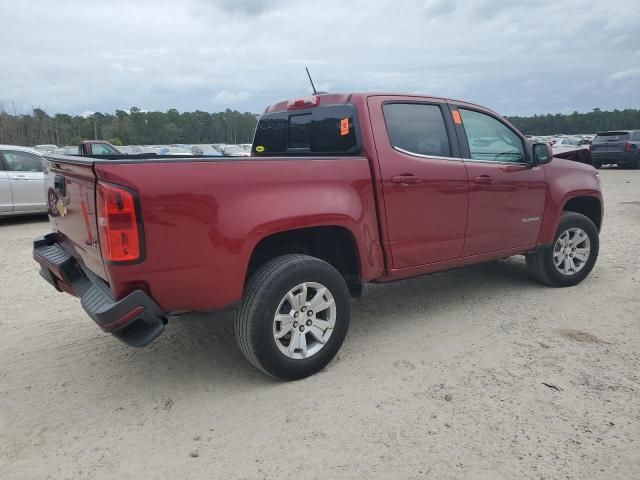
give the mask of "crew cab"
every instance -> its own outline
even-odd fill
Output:
[[[48,178],[59,199],[50,216],[52,232],[35,240],[33,254],[43,277],[57,289],[79,297],[82,306],[100,328],[132,346],[145,346],[161,334],[168,319],[186,311],[236,310],[235,335],[242,354],[259,369],[280,379],[295,379],[314,374],[332,359],[345,339],[350,319],[350,297],[359,296],[366,282],[388,282],[522,254],[533,279],[558,288],[578,284],[592,271],[598,255],[603,203],[597,170],[588,165],[554,158],[548,144],[533,144],[495,112],[472,103],[427,96],[366,93],[317,95],[280,102],[266,108],[257,125],[250,157],[217,157],[158,159],[47,156]]]

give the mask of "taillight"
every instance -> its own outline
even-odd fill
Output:
[[[97,218],[100,243],[103,259],[116,262],[133,261],[140,259],[141,254],[140,241],[140,235],[135,200],[131,192],[124,188],[104,183],[98,183],[97,190]]]
[[[310,96],[302,98],[288,100],[287,105],[287,110],[306,108],[318,106],[320,102],[319,96],[315,95],[314,96]]]
[[[624,151],[627,152],[633,152],[634,150],[635,145],[631,143],[627,142],[625,142],[624,147]]]

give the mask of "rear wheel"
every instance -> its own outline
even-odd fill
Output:
[[[601,169],[603,164],[599,161],[593,161],[593,167],[597,169]]]
[[[286,255],[270,261],[261,267],[249,280],[235,322],[236,339],[243,354],[255,367],[272,376],[286,380],[298,379],[314,374],[328,364],[338,351],[346,335],[350,319],[350,298],[345,280],[333,266],[319,259],[303,255]]]
[[[578,284],[588,276],[596,262],[599,250],[599,238],[596,226],[588,217],[574,212],[564,212],[556,233],[552,247],[541,249],[534,253],[527,255],[526,260],[527,266],[532,277],[541,282],[551,286],[560,287],[572,286]]]

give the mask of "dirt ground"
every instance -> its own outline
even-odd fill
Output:
[[[350,479],[376,478],[483,479],[640,479],[640,171],[602,169],[606,208],[600,258],[591,276],[577,288],[553,289],[530,282],[521,257],[382,286],[368,286],[362,300],[355,303],[351,328],[340,354],[323,372],[302,381],[282,384],[256,371],[242,358],[232,335],[232,316],[189,315],[172,321],[158,341],[146,349],[133,349],[100,332],[82,311],[77,299],[56,292],[38,276],[31,254],[31,238],[48,230],[46,219],[0,220],[0,479],[61,478],[176,479],[289,478]]]

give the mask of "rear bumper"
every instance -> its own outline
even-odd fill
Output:
[[[634,152],[592,152],[592,157],[594,162],[598,162],[604,164],[632,164],[636,162],[640,161],[640,156]]]
[[[101,329],[113,335],[128,345],[138,347],[147,345],[161,334],[167,321],[166,315],[150,296],[141,290],[136,290],[120,300],[114,300],[106,283],[78,262],[62,245],[54,233],[34,239],[33,257],[40,266],[40,275],[59,291],[64,291],[80,298],[82,307]]]

